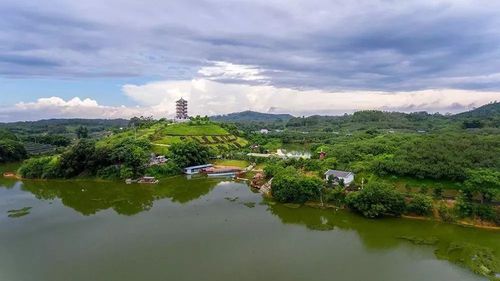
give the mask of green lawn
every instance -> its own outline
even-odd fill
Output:
[[[225,160],[219,159],[221,160],[217,160],[213,163],[216,165],[225,166],[232,166],[236,167],[245,168],[249,166],[249,162],[244,160]]]
[[[167,126],[163,128],[161,133],[165,135],[190,136],[205,136],[230,135],[227,131],[218,125],[216,124],[196,125],[192,125],[181,123],[183,124],[174,124]]]

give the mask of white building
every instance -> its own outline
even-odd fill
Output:
[[[345,186],[349,186],[354,180],[354,173],[346,171],[330,170],[329,170],[324,174],[325,176],[325,180],[327,180],[331,177],[333,177],[333,179],[334,183],[338,184],[341,180],[343,181]]]
[[[213,167],[213,165],[211,164],[206,164],[202,165],[199,165],[195,166],[185,167],[183,170],[184,173],[189,175],[196,174],[200,173],[202,170],[208,168]]]

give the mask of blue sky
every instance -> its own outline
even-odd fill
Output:
[[[216,114],[249,109],[253,110],[299,114],[339,114],[364,109],[454,112],[463,111],[500,98],[500,1],[426,0],[403,1],[381,0],[334,0],[290,1],[284,0],[224,1],[204,0],[140,1],[94,0],[81,1],[53,0],[41,1],[5,0],[0,3],[0,121],[64,117],[128,117],[135,115],[171,116],[175,98],[184,97],[191,101],[190,111],[194,114]]]

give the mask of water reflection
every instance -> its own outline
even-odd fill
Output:
[[[102,210],[111,209],[122,215],[134,215],[141,212],[150,210],[155,200],[169,198],[174,202],[183,204],[199,198],[207,194],[218,184],[218,180],[194,180],[186,181],[182,176],[163,180],[162,183],[157,185],[128,185],[116,182],[74,181],[70,182],[66,181],[23,181],[20,189],[34,194],[37,199],[48,200],[60,199],[63,204],[84,215],[92,215]],[[10,185],[5,185],[8,189]]]

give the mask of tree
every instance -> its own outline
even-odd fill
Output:
[[[272,181],[272,195],[277,201],[285,203],[303,203],[309,200],[319,199],[321,191],[323,187],[323,183],[320,179],[313,177],[309,177],[301,175],[299,173],[296,169],[290,166],[277,172]]]
[[[78,175],[85,171],[91,171],[96,169],[94,158],[95,152],[95,142],[91,140],[81,139],[73,146],[61,155],[60,166],[61,164],[61,170],[64,177],[73,177]]]
[[[470,202],[474,193],[478,193],[481,198],[481,203],[485,202],[490,202],[494,197],[500,190],[500,172],[488,169],[479,169],[477,170],[470,170],[467,175],[467,179],[464,183],[465,187],[464,193],[465,193]]]
[[[204,164],[207,163],[212,155],[208,147],[200,145],[196,142],[190,141],[185,142],[177,143],[171,145],[169,149],[170,154],[170,158],[176,163],[178,167],[184,167]]]
[[[77,138],[79,139],[83,139],[88,138],[88,128],[84,126],[79,126],[76,131]]]
[[[19,142],[15,140],[7,139],[1,139],[0,142],[0,163],[7,162],[18,161],[27,157],[27,153],[24,146]]]
[[[399,216],[405,211],[405,205],[404,196],[400,193],[386,185],[381,183],[370,183],[362,190],[348,194],[346,200],[349,207],[367,217],[372,218],[380,217],[384,215],[388,215]]]
[[[407,206],[407,211],[410,213],[418,215],[429,215],[432,211],[432,200],[429,196],[421,194],[414,194]]]

